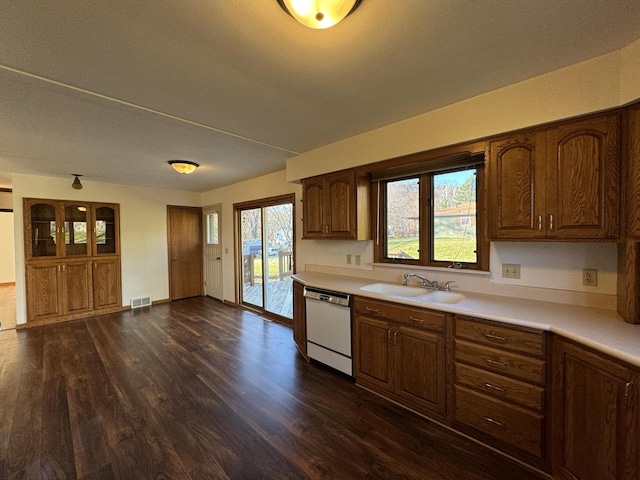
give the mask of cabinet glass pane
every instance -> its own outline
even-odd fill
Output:
[[[87,233],[87,210],[85,206],[77,205],[69,205],[65,207],[65,215],[64,222],[65,236],[66,256],[83,256],[88,254]]]
[[[98,207],[96,210],[96,248],[98,254],[116,254],[116,235],[115,210],[110,207]]]
[[[35,204],[31,206],[31,242],[32,256],[37,257],[56,256],[56,213],[54,205],[44,204]]]

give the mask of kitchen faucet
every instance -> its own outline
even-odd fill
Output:
[[[408,279],[412,277],[419,278],[422,282],[422,287],[431,289],[438,290],[439,286],[437,281],[431,281],[425,277],[421,275],[412,273],[406,273],[403,277],[403,285],[408,285]]]

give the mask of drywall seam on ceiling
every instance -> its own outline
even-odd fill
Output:
[[[0,65],[0,69],[16,74],[71,90],[129,107],[184,123],[238,139],[250,143],[291,154],[296,155],[301,154],[299,152],[251,138],[181,117],[123,100],[98,93],[41,76],[20,70],[4,65]]]

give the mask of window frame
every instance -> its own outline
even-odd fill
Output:
[[[448,268],[459,265],[463,269],[483,271],[489,271],[489,242],[485,233],[485,202],[486,166],[481,163],[469,168],[476,168],[476,263],[442,261],[433,260],[433,210],[432,203],[433,179],[435,175],[464,170],[465,167],[444,168],[424,173],[372,182],[373,206],[372,217],[374,218],[376,235],[374,239],[374,262],[382,264]],[[387,192],[386,185],[390,182],[409,179],[418,177],[419,183],[419,259],[410,259],[390,258],[386,257],[387,225],[386,211],[387,199]]]

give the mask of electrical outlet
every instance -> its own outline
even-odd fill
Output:
[[[583,269],[582,274],[582,285],[585,286],[597,286],[597,269]]]
[[[359,255],[355,255],[355,264],[357,265],[361,265],[361,256]]]
[[[520,273],[520,264],[502,264],[502,278],[519,279],[521,278]]]
[[[352,262],[352,256],[351,254],[347,254],[346,257],[346,264],[351,264]]]

